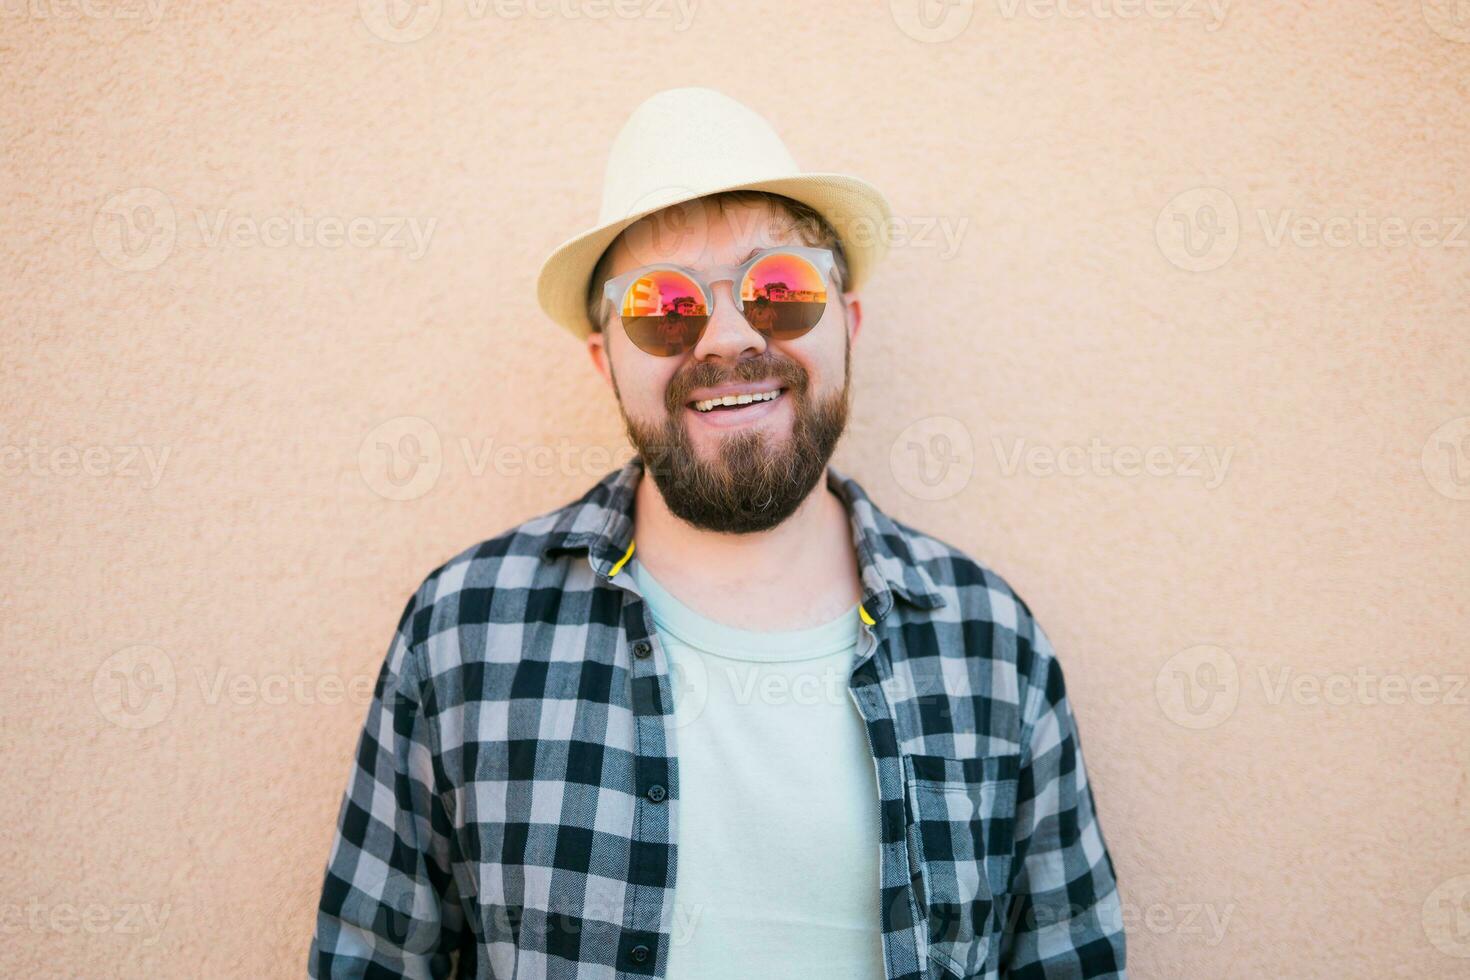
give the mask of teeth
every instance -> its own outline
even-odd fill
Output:
[[[780,394],[780,390],[751,394],[729,395],[695,402],[694,407],[701,412],[707,412],[718,406],[744,405],[752,403],[772,400]]]

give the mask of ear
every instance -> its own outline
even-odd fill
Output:
[[[848,292],[843,294],[847,315],[847,328],[849,335],[849,343],[855,343],[862,324],[862,307],[858,292]]]
[[[612,381],[608,359],[608,352],[606,348],[606,338],[605,331],[595,331],[589,334],[586,341],[589,355],[595,369],[611,387]]]

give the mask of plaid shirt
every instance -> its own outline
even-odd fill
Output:
[[[665,975],[673,924],[680,791],[669,662],[632,575],[618,575],[632,550],[632,506],[644,463],[637,456],[571,503],[478,544],[432,571],[406,605],[383,666],[356,753],[328,863],[309,960],[312,977],[616,978]],[[861,643],[848,686],[871,747],[879,805],[881,929],[888,980],[984,977],[1125,977],[1125,943],[1114,871],[1098,822],[1060,666],[1028,608],[997,575],[951,547],[884,515],[854,481],[829,466],[827,480],[847,508],[862,574]]]

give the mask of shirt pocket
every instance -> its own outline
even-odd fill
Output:
[[[908,844],[914,868],[919,905],[926,919],[932,977],[972,977],[983,973],[996,950],[992,949],[1004,906],[1014,847],[1016,802],[1020,754],[961,759],[935,755],[903,754],[908,811]]]

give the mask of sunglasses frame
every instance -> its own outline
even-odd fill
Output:
[[[738,265],[712,267],[704,273],[672,263],[655,263],[628,271],[606,281],[603,288],[604,299],[610,304],[615,317],[634,346],[653,356],[677,356],[695,348],[708,326],[708,319],[686,351],[665,355],[648,352],[638,345],[622,322],[621,305],[628,288],[638,279],[655,271],[667,270],[686,275],[701,291],[711,318],[714,314],[715,302],[712,287],[719,282],[730,281],[735,308],[744,316],[744,307],[738,285],[756,264],[774,254],[794,254],[810,262],[822,277],[828,289],[833,290],[832,273],[836,266],[836,257],[830,248],[800,245],[781,245],[760,250]],[[809,330],[790,339],[804,337]]]

